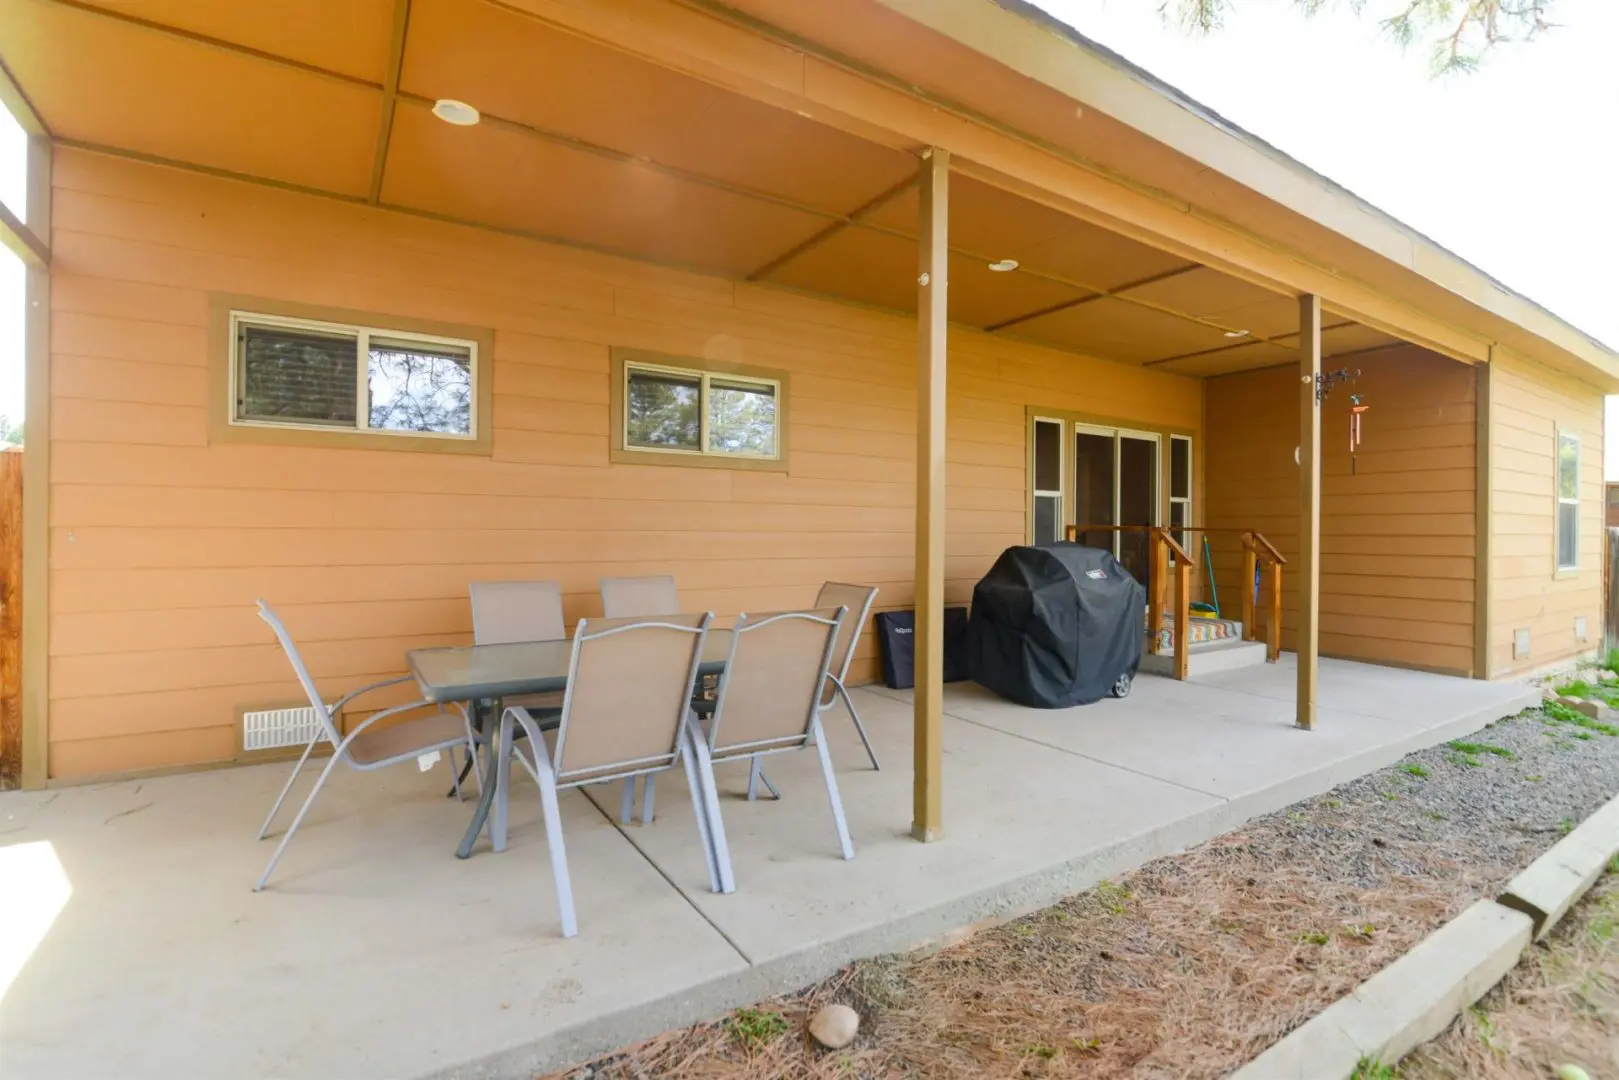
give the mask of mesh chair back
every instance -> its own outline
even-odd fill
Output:
[[[569,679],[555,751],[556,772],[562,784],[661,767],[673,763],[701,659],[703,640],[713,613],[642,619],[638,618],[582,620],[576,631]]]
[[[260,616],[272,629],[292,666],[301,685],[308,697],[311,705],[321,721],[324,734],[334,748],[340,745],[342,738],[333,722],[330,710],[321,697],[292,639],[279,618],[266,601],[260,599],[256,601]]]
[[[675,580],[671,575],[657,576],[605,578],[599,579],[604,615],[608,618],[640,617],[674,615],[680,613],[680,605]]]
[[[470,589],[475,643],[480,645],[559,640],[567,637],[559,585],[553,581],[498,581],[494,582],[471,582]]]
[[[879,590],[873,587],[833,582],[827,582],[822,586],[815,604],[815,608],[846,607],[849,613],[838,634],[829,670],[840,682],[845,681],[855,650],[871,608]],[[823,689],[821,700],[822,708],[831,705],[836,695],[835,689],[829,681]]]
[[[731,654],[720,688],[714,719],[709,730],[709,744],[716,758],[739,753],[786,749],[803,745],[809,736],[840,627],[848,612],[840,607],[809,611],[742,615],[734,628]]]

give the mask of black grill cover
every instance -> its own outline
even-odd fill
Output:
[[[1105,696],[1124,672],[1135,673],[1141,657],[1145,590],[1108,551],[1070,543],[1056,543],[1042,546],[1008,548],[974,589],[967,638],[968,668],[971,679],[1007,698],[1030,707],[1061,708],[1094,702]]]

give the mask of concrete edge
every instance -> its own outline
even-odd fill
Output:
[[[1534,921],[1534,940],[1542,939],[1592,885],[1619,852],[1619,797],[1615,797],[1588,818],[1511,880],[1497,899],[1497,903],[1526,914]]]
[[[452,1066],[420,1074],[419,1080],[521,1080],[642,1041],[664,1031],[714,1018],[731,1010],[818,981],[857,959],[956,943],[983,929],[1047,907],[1147,861],[1183,851],[1229,831],[1252,817],[1275,811],[1399,760],[1406,755],[1466,735],[1539,702],[1539,693],[1527,688],[1522,694],[1293,778],[1277,786],[1242,795],[1148,831],[880,925],[865,927],[685,988]],[[883,695],[903,701],[897,691]]]
[[[1230,1080],[1292,1080],[1351,1076],[1361,1058],[1393,1063],[1444,1030],[1463,1010],[1478,1000],[1516,965],[1531,941],[1532,923],[1528,916],[1482,899],[1351,992],[1231,1075]]]
[[[1363,1057],[1393,1064],[1444,1030],[1462,1011],[1482,997],[1518,963],[1526,947],[1540,938],[1589,890],[1619,849],[1619,797],[1613,798],[1512,881],[1499,901],[1480,900],[1353,991],[1302,1025],[1231,1076],[1229,1080],[1305,1080],[1312,1077],[1349,1076]]]

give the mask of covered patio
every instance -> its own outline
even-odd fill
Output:
[[[1131,698],[1058,713],[1021,709],[967,684],[948,687],[943,704],[943,761],[952,805],[950,843],[925,845],[909,840],[911,705],[908,693],[866,688],[854,691],[888,769],[871,771],[849,726],[833,723],[830,736],[859,857],[839,860],[813,755],[787,755],[771,767],[783,801],[744,802],[745,768],[721,775],[739,889],[726,897],[709,893],[684,786],[673,773],[651,826],[616,826],[616,792],[563,797],[582,934],[560,939],[534,785],[520,782],[510,851],[495,856],[484,842],[466,863],[450,858],[468,809],[444,797],[442,771],[395,770],[374,778],[342,773],[267,893],[248,892],[264,852],[249,840],[285,772],[277,765],[13,795],[3,804],[0,878],[37,899],[0,936],[0,1074],[11,1080],[79,1075],[185,1078],[227,1075],[524,1077],[819,978],[852,959],[906,947],[1036,908],[1159,855],[1179,850],[1419,749],[1465,735],[1536,700],[1529,689],[1330,660],[1321,661],[1322,723],[1312,735],[1292,728],[1295,685],[1291,653],[1280,663],[1183,681],[1143,676]]]

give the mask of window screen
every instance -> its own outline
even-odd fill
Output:
[[[624,370],[624,448],[679,452],[697,455],[777,459],[781,458],[782,385],[773,380],[641,364],[627,363]]]
[[[1557,492],[1556,545],[1558,570],[1576,569],[1578,565],[1579,489],[1580,448],[1578,436],[1572,433],[1558,432],[1557,439],[1556,483]]]
[[[232,377],[234,397],[232,423],[466,438],[475,438],[476,343],[401,332],[232,311]]]

